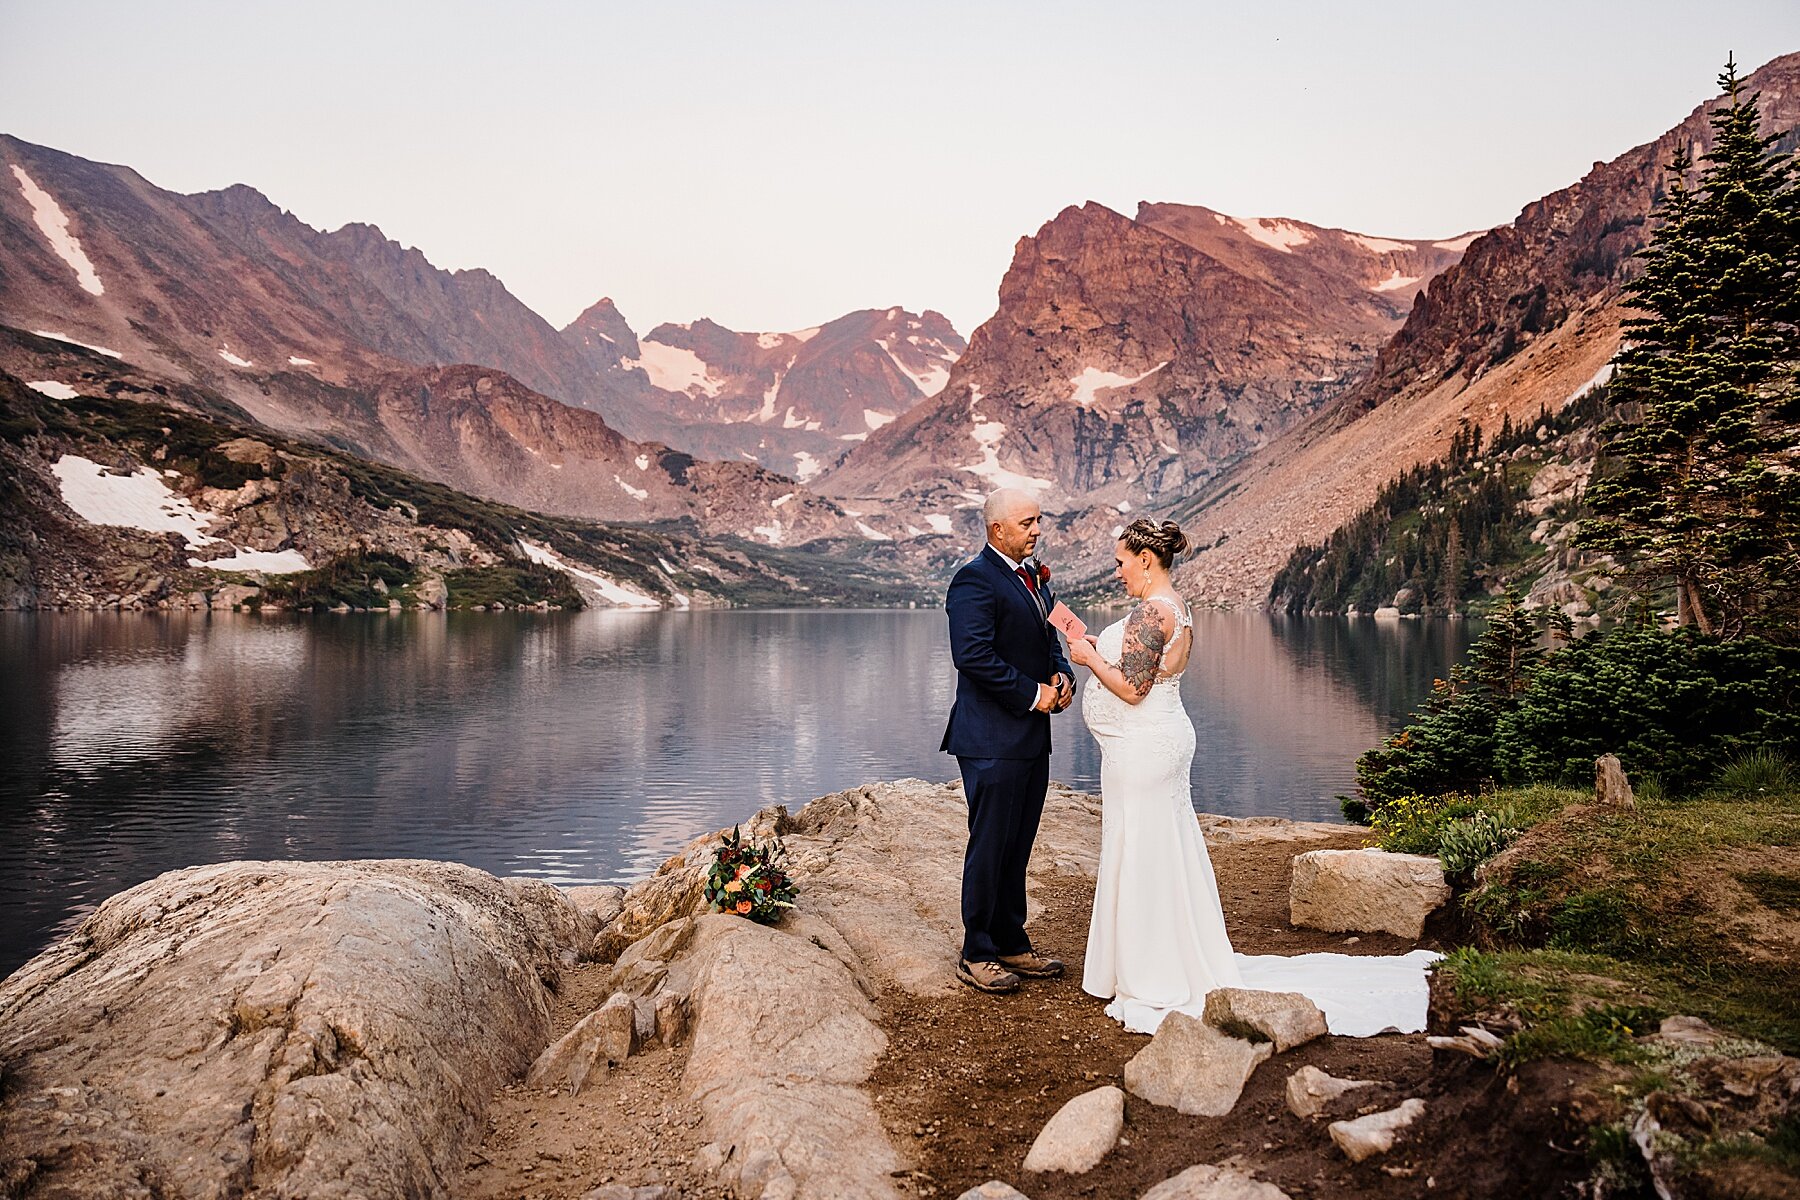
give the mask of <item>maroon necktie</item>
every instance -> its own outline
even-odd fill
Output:
[[[1016,573],[1024,582],[1030,591],[1035,595],[1037,591],[1036,581],[1026,567],[1021,565],[1016,569]]]

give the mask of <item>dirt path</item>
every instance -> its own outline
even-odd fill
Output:
[[[1526,1088],[1508,1087],[1486,1067],[1434,1065],[1421,1034],[1321,1039],[1274,1058],[1254,1074],[1233,1114],[1215,1119],[1190,1117],[1128,1097],[1125,1134],[1117,1149],[1087,1176],[1026,1176],[1021,1161],[1043,1124],[1071,1097],[1103,1084],[1121,1084],[1124,1065],[1149,1039],[1122,1031],[1078,985],[1093,883],[1081,875],[1055,874],[1033,885],[1044,912],[1032,923],[1035,942],[1071,964],[1065,979],[1032,983],[1011,997],[987,997],[962,989],[924,1001],[890,993],[878,1002],[890,1049],[867,1085],[896,1149],[913,1163],[901,1187],[920,1197],[955,1197],[989,1179],[1008,1180],[1035,1200],[1132,1198],[1196,1162],[1240,1165],[1295,1197],[1470,1198],[1517,1194],[1516,1166],[1522,1148],[1554,1158],[1553,1132],[1537,1129],[1528,1096],[1569,1095],[1578,1080],[1540,1073]],[[512,1085],[494,1097],[485,1142],[470,1156],[458,1195],[481,1199],[575,1200],[601,1185],[663,1186],[666,1197],[717,1197],[720,1189],[693,1168],[702,1138],[681,1086],[686,1050],[654,1048],[632,1058],[577,1096]],[[1362,832],[1350,829],[1328,839],[1222,841],[1211,849],[1233,944],[1242,952],[1293,954],[1325,950],[1364,954],[1402,954],[1415,944],[1383,934],[1352,938],[1290,928],[1286,918],[1291,858],[1303,850],[1360,846]],[[1305,1063],[1337,1075],[1382,1081],[1365,1096],[1385,1107],[1413,1095],[1427,1096],[1430,1110],[1417,1135],[1388,1155],[1355,1166],[1333,1147],[1322,1125],[1294,1118],[1285,1107],[1285,1079]],[[569,972],[558,1000],[556,1037],[604,1000],[609,968],[595,965]],[[1547,1161],[1533,1194],[1549,1194],[1581,1166]],[[1431,925],[1422,945],[1437,947]]]
[[[1043,1124],[1071,1097],[1104,1084],[1121,1084],[1124,1063],[1148,1042],[1104,1016],[1103,1003],[1079,990],[1093,883],[1083,877],[1058,875],[1035,893],[1046,909],[1033,926],[1034,943],[1071,964],[1065,979],[1032,983],[1010,997],[986,997],[966,990],[930,1003],[889,997],[882,1006],[891,1046],[870,1087],[896,1144],[916,1157],[911,1186],[918,1195],[954,1197],[991,1178],[1007,1180],[1036,1200],[1070,1197],[1131,1198],[1192,1164],[1239,1160],[1295,1197],[1430,1194],[1421,1175],[1412,1189],[1381,1167],[1409,1168],[1404,1156],[1354,1167],[1332,1147],[1322,1128],[1291,1116],[1283,1098],[1287,1075],[1307,1063],[1336,1075],[1390,1081],[1393,1100],[1417,1093],[1428,1073],[1430,1054],[1420,1035],[1322,1039],[1272,1060],[1255,1074],[1233,1114],[1217,1119],[1187,1117],[1128,1096],[1124,1139],[1114,1154],[1086,1176],[1026,1176],[1020,1164]],[[1414,944],[1382,934],[1348,939],[1287,926],[1287,890],[1292,855],[1306,850],[1360,846],[1361,833],[1347,830],[1341,840],[1223,844],[1212,851],[1233,944],[1241,952],[1293,954],[1324,950],[1377,954],[1403,953]]]
[[[673,1050],[653,1048],[631,1058],[575,1095],[514,1083],[491,1099],[486,1138],[465,1164],[465,1176],[454,1194],[472,1200],[573,1200],[604,1184],[669,1187],[671,1198],[710,1194],[690,1166],[701,1143],[695,1131],[700,1119],[687,1103],[680,1082],[686,1059],[685,1046]],[[553,1039],[561,1036],[606,1000],[610,966],[586,964],[566,974],[557,1001]]]

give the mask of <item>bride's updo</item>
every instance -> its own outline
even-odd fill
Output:
[[[1128,551],[1135,554],[1147,550],[1154,554],[1163,569],[1168,569],[1176,556],[1189,548],[1189,539],[1175,521],[1155,521],[1141,518],[1134,521],[1121,532],[1120,539]]]

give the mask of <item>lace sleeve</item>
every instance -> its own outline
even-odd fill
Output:
[[[1168,641],[1168,631],[1163,628],[1161,610],[1147,602],[1141,604],[1132,612],[1125,625],[1120,668],[1127,684],[1141,697],[1147,695],[1157,680],[1163,650]]]

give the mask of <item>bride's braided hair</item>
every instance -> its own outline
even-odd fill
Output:
[[[1147,550],[1154,554],[1163,568],[1170,568],[1175,556],[1189,549],[1190,541],[1175,521],[1156,521],[1140,518],[1124,528],[1120,536],[1127,550],[1134,554]]]

